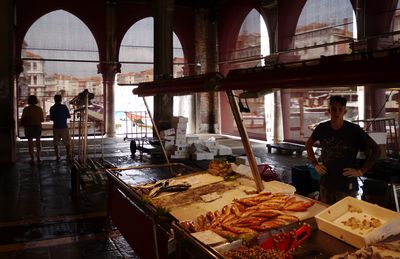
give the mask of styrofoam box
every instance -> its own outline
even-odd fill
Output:
[[[189,145],[185,144],[176,144],[175,146],[177,151],[187,151],[189,147]]]
[[[160,131],[160,135],[162,138],[166,136],[174,135],[175,133],[175,128],[171,128],[169,129],[165,129],[167,130]]]
[[[192,159],[195,160],[212,160],[214,158],[214,154],[208,152],[204,152],[198,151],[196,153],[192,154]]]
[[[229,146],[221,145],[217,145],[218,155],[232,155],[232,150]]]
[[[184,135],[186,139],[186,135],[187,131],[186,128],[181,128],[183,129],[176,129],[176,135]]]
[[[387,144],[387,133],[385,132],[368,132],[368,135],[378,144]]]
[[[319,229],[345,242],[358,248],[383,240],[392,235],[400,233],[400,214],[377,205],[366,202],[349,196],[341,200],[317,214],[315,218]],[[351,216],[363,221],[365,218],[368,222],[373,217],[379,219],[382,223],[379,227],[366,229],[362,230],[358,228],[353,229],[349,226],[345,226],[342,222],[348,220]],[[350,212],[349,207],[350,205],[361,210],[361,212]]]
[[[237,157],[236,158],[236,162],[240,164],[249,165],[249,162],[247,156],[239,156]],[[256,161],[257,164],[260,164],[261,162],[260,158],[256,157],[254,157]]]
[[[188,144],[197,143],[199,142],[199,138],[198,136],[186,135],[186,140]]]
[[[175,140],[175,144],[178,145],[187,145],[186,140],[185,138],[178,138]]]

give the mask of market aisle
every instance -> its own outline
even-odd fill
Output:
[[[19,160],[14,167],[0,171],[0,259],[20,258],[137,258],[132,250],[118,231],[118,230],[108,225],[106,208],[107,194],[105,188],[93,189],[83,192],[79,198],[74,198],[71,194],[71,186],[70,169],[67,161],[56,162],[53,156],[51,141],[44,141],[43,163],[31,166],[27,161],[29,160],[24,141],[19,143]],[[130,148],[123,142],[109,140],[106,147],[111,149],[107,155],[114,154],[121,155],[122,151]]]

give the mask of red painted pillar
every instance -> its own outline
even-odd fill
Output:
[[[15,71],[14,53],[15,55],[14,46],[14,21],[15,19],[14,0],[5,0],[0,2],[0,35],[2,35],[2,39],[0,42],[0,47],[2,54],[2,58],[0,58],[0,136],[0,165],[10,165],[16,162],[15,133],[15,107],[14,102],[15,98],[14,91],[14,79]]]

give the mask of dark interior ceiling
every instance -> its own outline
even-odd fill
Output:
[[[188,6],[196,8],[209,8],[217,6],[220,2],[223,2],[220,0],[176,0],[175,3],[175,5],[180,6]]]
[[[214,8],[221,4],[229,2],[229,0],[175,0],[174,2],[175,6],[179,6],[197,8]],[[124,2],[140,4],[152,4],[152,2],[148,0],[115,0],[113,1],[120,2]]]

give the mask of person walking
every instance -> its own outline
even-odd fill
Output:
[[[357,197],[358,185],[357,177],[360,177],[370,169],[379,157],[380,151],[378,146],[372,138],[358,125],[345,120],[343,116],[347,113],[346,107],[347,99],[340,96],[331,96],[329,100],[329,106],[330,120],[319,124],[315,129],[306,143],[306,147],[308,158],[312,163],[316,171],[321,175],[320,190],[320,200],[325,203],[329,204],[333,204],[347,196]],[[313,145],[316,141],[320,141],[321,151],[320,163],[317,161],[313,149]],[[359,150],[363,150],[366,155],[366,159],[361,165],[357,160],[357,155]]]
[[[30,95],[28,98],[28,106],[24,108],[22,113],[21,120],[21,124],[24,128],[25,136],[28,140],[28,147],[31,160],[30,161],[31,164],[34,164],[34,144],[33,140],[35,137],[36,149],[36,154],[37,162],[41,164],[41,144],[42,124],[43,120],[44,122],[44,117],[42,108],[37,105],[38,101],[37,97],[34,95]]]
[[[54,97],[55,104],[50,108],[50,118],[53,122],[53,143],[57,162],[60,161],[60,155],[58,146],[61,138],[66,149],[67,156],[67,160],[72,159],[71,153],[70,142],[71,141],[68,128],[67,119],[71,117],[67,106],[61,103],[63,97],[57,93]]]

